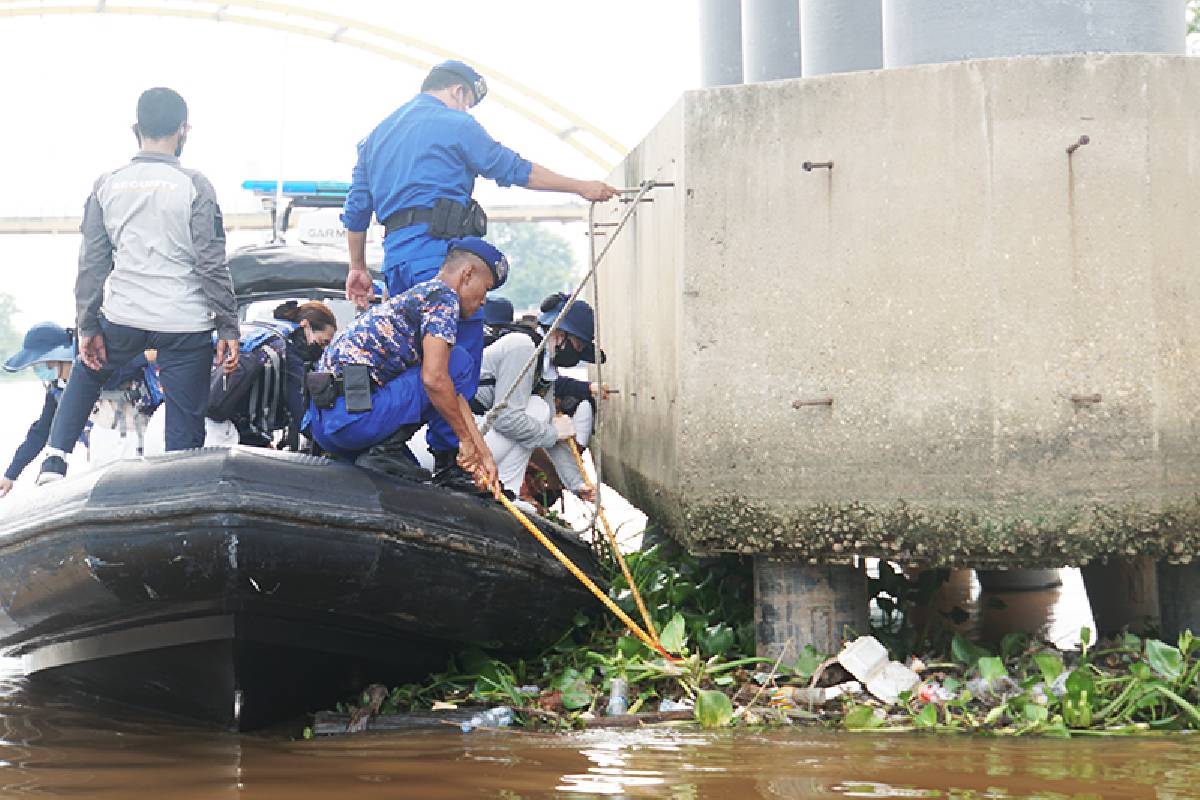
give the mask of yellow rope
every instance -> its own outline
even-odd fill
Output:
[[[670,660],[675,661],[680,660],[668,652],[639,626],[622,610],[552,542],[502,493],[498,493],[499,500],[510,513],[565,567],[624,624],[644,643]]]
[[[658,635],[639,590],[624,559],[615,536],[608,522],[604,511],[600,503],[599,493],[595,486],[588,476],[580,451],[574,438],[569,438],[567,441],[585,483],[595,494],[598,515],[600,519],[606,536],[632,594],[649,634],[658,642]]]

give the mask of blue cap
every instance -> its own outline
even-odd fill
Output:
[[[492,289],[498,289],[504,284],[508,276],[509,264],[503,253],[493,245],[479,237],[464,237],[450,240],[448,244],[448,253],[458,249],[467,251],[477,256],[486,263],[492,274],[494,281]]]
[[[60,361],[69,362],[74,359],[73,336],[70,331],[52,322],[42,322],[31,327],[24,337],[22,349],[9,358],[3,365],[3,369],[9,372],[17,372],[35,363],[49,361]]]
[[[482,76],[473,68],[464,62],[457,60],[446,60],[432,67],[434,72],[440,70],[450,72],[463,79],[466,84],[472,89],[475,101],[472,107],[482,101],[488,90],[486,82]]]
[[[514,322],[514,307],[511,301],[503,297],[487,298],[484,307],[484,322],[488,325],[498,325]]]
[[[559,329],[584,341],[586,345],[581,358],[585,361],[596,363],[596,354],[594,344],[594,312],[586,301],[577,299],[570,307],[559,326]],[[561,294],[552,306],[544,302],[542,308],[547,309],[541,313],[538,322],[547,328],[553,324],[569,296]]]

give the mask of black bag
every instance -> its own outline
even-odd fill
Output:
[[[485,236],[487,228],[487,217],[481,206],[475,200],[469,200],[466,206],[446,198],[436,200],[431,210],[432,218],[428,227],[428,233],[432,238],[449,239],[467,236]]]
[[[250,393],[257,381],[261,379],[263,371],[263,365],[261,361],[250,354],[243,353],[239,358],[238,365],[232,373],[226,375],[223,365],[219,364],[211,372],[209,399],[206,416],[216,421],[229,421],[246,412]]]

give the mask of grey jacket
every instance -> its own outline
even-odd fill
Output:
[[[513,392],[506,407],[496,417],[493,430],[518,444],[532,449],[545,448],[560,478],[569,490],[576,491],[585,484],[573,456],[565,443],[559,441],[553,424],[540,422],[525,411],[533,392],[535,371],[542,368],[540,364],[532,368],[524,377]],[[485,408],[491,408],[498,400],[506,395],[536,347],[529,337],[520,333],[508,333],[484,349],[481,365],[481,382],[474,399]],[[553,415],[555,406],[553,380],[543,396],[548,403]]]
[[[156,332],[198,332],[215,329],[222,339],[238,338],[236,302],[225,258],[225,236],[222,217],[212,184],[197,171],[183,168],[174,156],[142,151],[126,166],[99,177],[86,203],[81,230],[83,234],[76,285],[77,327],[81,337],[100,334],[99,313],[110,322]]]

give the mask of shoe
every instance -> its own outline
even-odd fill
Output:
[[[449,467],[457,466],[458,448],[451,450],[431,450],[430,452],[434,459],[434,474],[438,473]]]
[[[407,457],[401,454],[395,454],[373,453],[369,451],[357,458],[354,462],[356,466],[385,474],[391,477],[422,483],[429,482],[432,476],[430,472],[420,466],[410,452]]]
[[[436,485],[451,489],[460,492],[490,496],[490,492],[483,492],[479,489],[470,473],[456,463],[435,471],[432,477],[432,482]]]
[[[366,455],[399,457],[407,459],[414,465],[418,463],[417,459],[408,446],[408,442],[421,426],[417,424],[403,426],[396,430],[392,435],[369,448]]]
[[[36,480],[36,485],[43,485],[61,480],[65,477],[67,470],[67,465],[65,461],[62,457],[55,455],[50,455],[42,463],[39,474]]]

